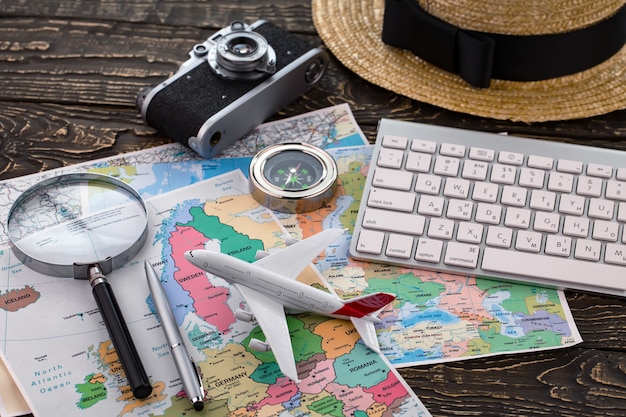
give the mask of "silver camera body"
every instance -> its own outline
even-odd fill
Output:
[[[250,25],[237,21],[215,33],[204,42],[194,46],[188,58],[171,77],[154,87],[142,90],[137,98],[137,105],[145,122],[167,136],[188,146],[205,158],[216,157],[225,148],[249,132],[283,107],[300,96],[319,81],[328,66],[328,54],[322,49],[314,48],[299,38],[263,20],[259,20]]]

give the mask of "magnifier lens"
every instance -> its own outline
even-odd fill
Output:
[[[73,264],[98,264],[109,258],[115,258],[132,248],[142,236],[146,227],[147,215],[142,201],[129,190],[111,183],[112,178],[103,179],[99,177],[87,176],[72,176],[41,184],[30,189],[16,202],[8,220],[8,231],[15,248],[33,261],[27,265],[38,271],[49,275],[70,277],[74,275]],[[88,278],[85,276],[76,276],[76,278]]]

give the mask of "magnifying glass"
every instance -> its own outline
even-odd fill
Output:
[[[93,294],[134,396],[141,399],[150,395],[152,388],[106,275],[130,260],[141,250],[147,238],[147,210],[142,198],[134,189],[122,181],[106,175],[89,173],[75,173],[62,175],[44,180],[24,191],[13,204],[8,215],[8,231],[14,253],[23,264],[38,272],[53,276],[89,280]]]

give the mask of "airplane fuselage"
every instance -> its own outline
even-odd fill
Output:
[[[194,251],[194,258],[199,257],[197,265],[208,272],[223,279],[228,282],[246,286],[270,297],[287,308],[302,311],[312,311],[323,315],[340,318],[349,318],[349,316],[338,314],[332,314],[343,308],[343,303],[337,296],[272,272],[255,265],[228,255],[212,251]]]

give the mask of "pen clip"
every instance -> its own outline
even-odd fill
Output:
[[[190,355],[189,359],[191,363],[193,369],[198,380],[199,385],[202,397],[201,400],[204,400],[205,394],[203,383],[199,370],[194,361],[192,357]]]

